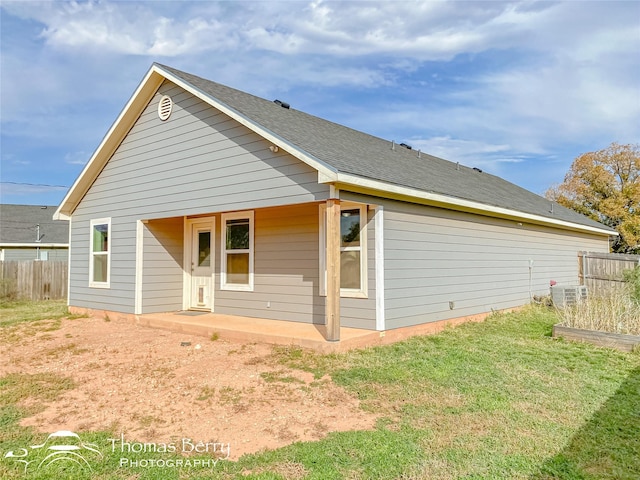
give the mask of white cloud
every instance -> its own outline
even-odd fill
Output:
[[[505,144],[497,144],[485,143],[480,141],[455,138],[448,136],[437,136],[428,138],[415,138],[411,140],[411,145],[415,151],[418,149],[429,154],[472,167],[480,167],[488,169],[495,173],[501,168],[500,164],[507,163],[520,163],[524,161],[523,159],[514,154],[512,146]]]
[[[163,2],[144,3],[91,1],[85,2],[9,3],[3,7],[15,15],[36,20],[45,25],[41,35],[49,45],[58,48],[96,48],[121,54],[175,56],[206,51],[222,51],[228,48],[267,50],[283,54],[333,54],[347,57],[374,54],[400,55],[421,60],[447,60],[460,53],[476,52],[503,46],[512,46],[521,25],[541,13],[534,11],[523,11],[503,2],[481,2],[460,4],[448,2],[265,2],[251,3],[237,2],[232,5],[218,2],[181,3],[181,10]]]
[[[296,109],[312,105],[319,115],[380,136],[407,142],[427,152],[496,173],[514,166],[524,167],[533,155],[547,160],[568,144],[574,149],[604,148],[610,141],[639,142],[640,106],[640,67],[638,25],[640,2],[435,2],[122,2],[91,0],[87,2],[2,2],[3,30],[12,16],[27,20],[29,38],[3,33],[2,78],[2,135],[56,144],[64,152],[94,148],[154,60],[269,98],[285,97]],[[59,160],[79,166],[87,160],[78,153],[61,154]],[[18,40],[29,46],[13,49]],[[563,163],[558,161],[554,168],[560,172]]]
[[[501,116],[509,115],[522,126],[527,123],[533,127],[544,130],[536,133],[556,138],[576,139],[588,132],[606,135],[621,135],[628,137],[637,131],[637,123],[640,119],[640,102],[638,102],[638,88],[615,85],[615,80],[602,75],[599,71],[580,65],[565,57],[557,63],[534,71],[525,69],[500,72],[486,77],[481,88],[486,106],[495,105]]]
[[[65,163],[73,165],[84,165],[88,162],[89,158],[89,154],[84,151],[76,151],[74,152],[70,152],[64,155],[64,159]]]
[[[415,145],[419,147],[424,151],[434,152],[434,155],[439,156],[439,153],[446,154],[445,158],[457,159],[463,158],[471,154],[478,153],[489,153],[493,154],[508,151],[512,148],[508,145],[502,144],[490,144],[453,138],[450,136],[441,136],[425,139],[414,139]]]
[[[48,45],[60,49],[83,49],[129,55],[175,56],[187,53],[191,54],[208,50],[218,50],[228,45],[227,39],[231,36],[232,26],[218,20],[219,16],[212,14],[210,20],[197,16],[189,16],[190,9],[185,7],[186,16],[167,17],[162,12],[164,2],[147,3],[94,1],[84,2],[54,2],[30,2],[6,4],[2,6],[14,15],[38,21],[44,25],[40,35]]]
[[[461,54],[472,54],[492,50],[538,52],[540,65],[530,65],[515,69],[498,68],[478,87],[492,89],[497,100],[506,97],[534,117],[552,118],[558,113],[552,106],[583,104],[577,111],[616,117],[630,109],[629,96],[637,92],[638,60],[629,62],[629,56],[638,54],[637,22],[629,18],[629,7],[615,2],[591,3],[588,10],[578,3],[446,2],[233,2],[183,2],[178,5],[165,2],[88,2],[10,3],[2,6],[13,13],[43,23],[42,38],[53,48],[153,57],[203,57],[221,67],[242,63],[236,70],[245,74],[256,67],[267,72],[275,79],[297,84],[358,85],[368,88],[390,84],[394,71],[406,72],[408,64],[415,68],[424,61],[447,61]],[[376,63],[352,65],[349,58],[375,55]],[[627,69],[623,75],[602,76],[603,64],[609,73]],[[616,18],[616,23],[602,22],[603,15]],[[571,108],[562,108],[567,114],[569,126],[572,120]],[[635,112],[629,112],[626,118],[635,119]]]

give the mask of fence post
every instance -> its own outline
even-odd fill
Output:
[[[578,284],[581,285],[585,285],[584,263],[585,257],[585,252],[578,252]]]

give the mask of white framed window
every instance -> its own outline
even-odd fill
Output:
[[[110,265],[111,237],[111,218],[103,218],[91,220],[90,225],[90,249],[89,272],[89,286],[97,288],[110,288]]]
[[[221,217],[221,251],[221,290],[253,291],[254,285],[254,211],[249,211],[224,214]]]
[[[340,297],[368,298],[367,263],[367,205],[343,202],[341,205],[340,226]],[[326,205],[320,204],[320,235],[319,239],[320,279],[320,295],[326,296]]]

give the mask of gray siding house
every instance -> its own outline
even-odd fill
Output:
[[[9,204],[0,204],[0,261],[67,261],[68,257],[69,231],[69,221],[52,220],[52,216],[58,206],[23,205]]]
[[[613,230],[495,176],[451,162],[301,112],[280,101],[269,101],[160,64],[153,65],[56,211],[55,218],[71,220],[69,305],[74,309],[118,312],[132,316],[193,309],[238,316],[326,325],[327,340],[339,340],[340,326],[383,331],[472,316],[527,304],[533,295],[549,293],[549,282],[577,283],[579,250],[607,252]]]

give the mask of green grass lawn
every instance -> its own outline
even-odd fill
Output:
[[[109,451],[111,432],[78,432],[84,440],[100,446],[105,458],[92,462],[93,470],[52,468],[24,475],[22,467],[0,457],[0,478],[137,479],[442,479],[528,479],[619,480],[640,478],[640,356],[550,338],[552,325],[558,320],[553,311],[530,307],[518,313],[494,315],[484,323],[463,325],[434,336],[417,337],[397,344],[334,355],[320,355],[298,349],[274,347],[273,358],[282,364],[313,372],[318,377],[327,374],[361,400],[363,408],[383,414],[375,430],[334,433],[320,441],[300,443],[266,453],[244,456],[237,462],[221,461],[213,468],[121,468],[118,464],[120,455]],[[0,378],[0,454],[44,441],[43,436],[18,425],[19,419],[74,385],[62,376],[42,376],[26,373]],[[140,454],[138,458],[176,460],[175,454]]]
[[[0,328],[26,322],[37,322],[45,319],[50,320],[57,320],[69,316],[66,300],[57,300],[37,302],[23,300],[7,301],[3,300],[0,304]]]

